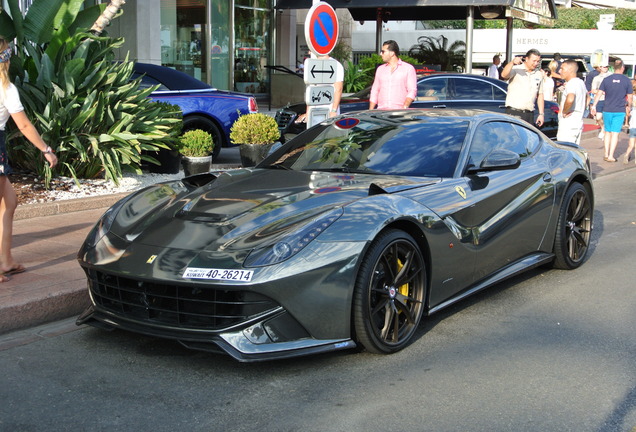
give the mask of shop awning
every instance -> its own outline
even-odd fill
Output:
[[[347,8],[355,21],[376,21],[379,15],[383,21],[400,20],[423,20],[466,19],[466,7],[471,6],[475,7],[475,14],[489,19],[498,18],[503,18],[507,16],[545,25],[551,25],[551,21],[556,18],[556,8],[554,0],[533,1],[529,0],[323,0],[336,9]],[[313,4],[312,0],[278,0],[275,7],[279,9],[309,9]]]
[[[517,19],[536,24],[551,26],[557,17],[556,5],[554,0],[323,0],[335,9],[347,8],[355,21],[369,21],[376,22],[377,29],[376,36],[376,51],[380,49],[382,41],[382,22],[399,20],[410,21],[461,19],[466,19],[467,23],[466,52],[466,71],[470,73],[472,69],[472,52],[474,19],[506,19],[506,59],[512,58],[512,20]],[[309,9],[315,3],[311,0],[277,0],[275,8],[280,9]]]

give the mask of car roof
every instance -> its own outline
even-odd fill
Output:
[[[397,118],[409,118],[424,117],[444,119],[443,118],[461,119],[473,122],[488,118],[506,120],[515,120],[506,115],[484,110],[476,109],[447,109],[441,110],[433,108],[407,108],[409,109],[389,110],[370,110],[358,111],[341,115],[340,117],[359,116],[370,116],[374,118],[384,118],[388,119]]]
[[[211,86],[187,74],[177,70],[163,66],[144,63],[134,63],[134,71],[141,74],[145,74],[158,81],[171,90],[211,89]]]
[[[440,73],[423,76],[418,78],[418,82],[425,80],[439,78],[465,78],[476,79],[489,82],[489,83],[501,86],[507,86],[507,82],[499,79],[493,78],[484,75],[474,74],[460,73],[452,72],[450,73],[444,72]]]
[[[451,72],[452,73],[444,72],[436,73],[417,77],[417,83],[431,79],[450,78],[469,78],[481,80],[500,87],[507,91],[508,82],[498,79],[476,74],[471,74]],[[357,99],[368,98],[372,86],[370,86],[353,94],[344,99]]]

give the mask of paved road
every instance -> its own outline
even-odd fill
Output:
[[[0,431],[177,431],[389,431],[634,431],[636,426],[636,291],[632,288],[636,274],[633,246],[636,242],[636,169],[600,177],[596,182],[597,209],[592,253],[588,262],[577,272],[538,270],[510,280],[453,307],[425,322],[414,344],[393,356],[377,356],[364,353],[344,352],[287,361],[242,365],[226,357],[187,350],[175,343],[121,332],[110,333],[87,327],[76,329],[71,319],[36,329],[39,340],[20,341],[19,334],[0,340]]]

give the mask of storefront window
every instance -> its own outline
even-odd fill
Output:
[[[271,0],[236,0],[235,7],[235,25],[234,74],[235,90],[256,94],[261,93],[268,93],[269,82],[267,70],[265,66],[269,64],[268,58],[269,54],[268,50],[270,34],[270,26]]]
[[[161,0],[161,59],[162,65],[177,69],[205,82],[208,81],[204,43],[204,39],[206,32],[206,19],[207,15],[206,0]]]
[[[211,74],[209,83],[216,88],[226,90],[230,88],[230,71],[231,71],[229,59],[230,33],[229,20],[230,22],[230,8],[228,0],[214,0],[211,4],[211,35],[210,48]]]

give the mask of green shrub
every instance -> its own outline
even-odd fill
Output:
[[[212,152],[214,144],[212,137],[209,133],[199,129],[194,129],[186,132],[179,138],[177,148],[180,154],[187,157],[198,157],[209,156]]]
[[[253,113],[240,116],[231,128],[230,139],[234,144],[270,144],[279,139],[280,135],[277,123],[274,118],[261,113]]]
[[[155,161],[146,153],[169,147],[175,140],[174,126],[181,121],[173,116],[165,116],[165,109],[147,97],[155,88],[139,89],[140,79],[132,80],[133,62],[113,62],[113,50],[123,44],[124,40],[79,33],[62,44],[54,58],[49,57],[47,51],[37,46],[29,47],[29,57],[17,56],[11,59],[22,64],[29,74],[16,76],[14,80],[26,112],[45,141],[54,149],[59,160],[57,174],[81,178],[103,177],[117,183],[125,171],[140,172],[141,160]],[[49,165],[43,163],[38,151],[23,138],[18,131],[14,130],[8,136],[14,141],[9,151],[12,162],[17,166],[45,177],[49,181],[52,175]]]
[[[370,71],[374,70],[376,69],[372,67],[365,69],[363,69],[357,66],[351,61],[347,61],[345,66],[345,70],[343,88],[344,93],[354,93],[362,90],[368,86],[364,84],[368,81],[368,75]]]
[[[16,55],[11,58],[10,77],[18,88],[27,115],[45,140],[55,151],[59,161],[54,173],[75,178],[104,177],[117,183],[125,171],[140,172],[141,161],[156,162],[149,154],[171,146],[178,135],[174,127],[182,121],[173,115],[164,115],[165,109],[147,97],[155,88],[139,89],[140,79],[131,81],[132,63],[128,61],[114,62],[114,50],[122,47],[123,39],[97,36],[84,30],[92,25],[107,5],[103,4],[84,8],[82,0],[33,0],[24,16],[19,9],[17,1],[5,2],[12,14],[0,7],[0,29],[6,38],[15,40]],[[37,149],[26,140],[15,127],[9,127],[8,138],[11,142],[8,151],[13,165],[44,177],[48,187],[53,172]]]

